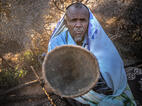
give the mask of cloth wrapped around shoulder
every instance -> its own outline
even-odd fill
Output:
[[[90,16],[89,19],[88,34],[86,40],[87,38],[88,44],[88,50],[95,55],[98,61],[101,73],[108,86],[109,87],[113,90],[113,94],[112,95],[108,95],[100,94],[92,90],[87,93],[86,94],[79,97],[75,98],[74,99],[84,104],[89,104],[92,106],[97,106],[95,105],[102,106],[125,106],[123,105],[129,106],[133,105],[132,106],[136,105],[133,96],[129,87],[127,83],[127,79],[126,74],[124,68],[123,62],[117,50],[111,40],[110,40],[97,20],[89,8],[89,12]],[[57,37],[61,35],[62,37],[67,36],[63,32],[67,30],[64,23],[64,16],[63,16],[58,23],[51,37],[51,39],[48,46],[48,51],[50,51],[55,48],[55,46],[66,44],[62,41],[60,41],[59,37]],[[69,37],[68,38],[69,42],[68,45],[76,45],[76,44],[72,38],[71,36]],[[57,41],[59,42],[54,42]]]

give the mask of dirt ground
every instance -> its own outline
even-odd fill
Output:
[[[134,1],[136,0],[118,0],[120,1],[114,0],[101,0],[97,2],[92,0],[92,2],[90,2],[92,9],[92,11],[103,27],[105,31],[113,42],[118,50],[121,56],[124,61],[126,71],[128,80],[128,82],[138,105],[142,105],[142,101],[141,97],[142,93],[142,54],[141,56],[142,50],[142,13],[142,1],[140,0]],[[40,85],[36,83],[31,86],[25,87],[14,92],[9,95],[6,95],[0,98],[0,99],[2,106],[52,106],[48,99],[42,90]],[[52,94],[50,94],[53,101],[57,106],[73,106],[67,100],[56,95]],[[33,73],[34,72],[29,72],[29,74],[20,82],[22,83],[27,82],[33,80],[37,79],[36,78]],[[19,49],[19,46],[16,47],[17,43],[13,42],[9,44],[8,48],[11,50],[9,46],[14,47],[18,48],[16,51],[13,47],[13,50],[18,52]],[[39,74],[41,78],[42,76],[41,70],[38,70],[38,74]],[[0,45],[0,47],[6,48],[4,46],[4,45]],[[2,53],[6,53],[5,48]],[[82,104],[77,104],[80,105]]]

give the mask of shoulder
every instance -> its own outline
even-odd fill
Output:
[[[48,51],[50,51],[56,47],[59,46],[66,44],[66,31],[65,31],[63,32],[62,32],[58,35],[50,39],[48,46]]]
[[[66,38],[66,31],[65,31],[63,32],[62,32],[58,35],[52,38],[51,39],[50,41],[51,43],[56,42],[61,43],[59,42],[64,42]]]

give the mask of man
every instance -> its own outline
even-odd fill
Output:
[[[114,106],[135,105],[132,94],[128,86],[127,81],[126,74],[124,70],[123,62],[118,52],[113,44],[106,34],[103,30],[101,26],[92,13],[84,4],[77,2],[67,7],[66,12],[64,16],[59,22],[52,35],[48,46],[48,50],[49,52],[58,46],[67,45],[79,45],[85,48],[95,55],[98,61],[100,69],[100,73],[101,73],[99,81],[93,89],[84,95],[81,96],[74,99],[84,104],[88,104],[92,106],[100,105],[101,106]]]

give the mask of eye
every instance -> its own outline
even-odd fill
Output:
[[[70,21],[75,22],[78,20],[75,18]]]
[[[87,20],[83,18],[79,20],[83,22]]]

